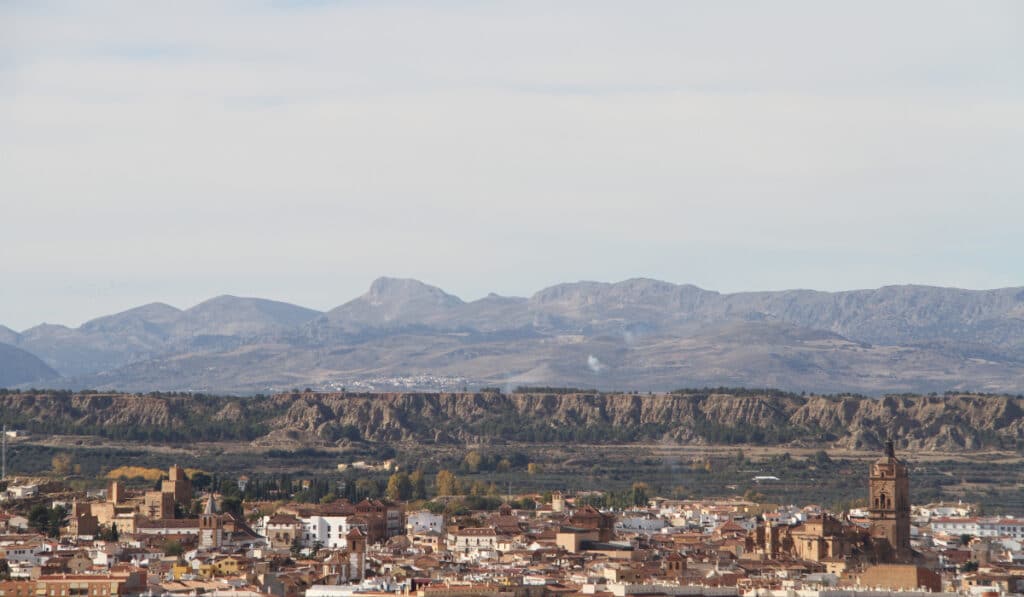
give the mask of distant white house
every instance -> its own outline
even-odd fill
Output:
[[[336,466],[339,472],[343,472],[351,468],[352,469],[364,471],[378,471],[391,472],[399,469],[397,464],[393,459],[389,459],[377,464],[371,463],[364,461],[357,461],[350,464],[340,463]]]
[[[497,556],[497,549],[498,537],[496,531],[492,528],[466,528],[449,532],[447,537],[448,549],[456,554],[463,560],[476,560],[486,558],[492,558]]]
[[[444,531],[444,516],[441,514],[435,514],[426,510],[409,513],[406,518],[406,527],[408,535],[417,534],[433,531],[438,532]]]
[[[668,526],[668,522],[661,518],[657,518],[638,516],[627,516],[619,519],[615,525],[617,530],[627,532],[656,532]]]
[[[307,547],[312,547],[318,544],[331,549],[344,549],[348,547],[347,535],[354,528],[358,528],[365,533],[368,530],[366,524],[357,517],[344,515],[338,516],[324,516],[314,515],[300,518],[303,527],[300,542]]]
[[[101,499],[105,500],[107,496],[107,488],[101,488],[99,489],[88,489],[86,493],[87,498],[94,499]]]
[[[35,497],[38,493],[38,485],[32,484],[25,484],[27,485],[13,486],[9,487],[6,491],[0,493],[0,500],[7,501],[25,499]]]
[[[37,566],[45,563],[51,556],[51,547],[47,542],[36,539],[25,541],[4,542],[0,543],[0,550],[4,552],[4,557],[10,564],[21,563],[28,567]]]

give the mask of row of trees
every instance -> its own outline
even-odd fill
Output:
[[[650,488],[646,483],[640,482],[635,482],[630,489],[618,492],[606,492],[600,495],[584,496],[577,499],[577,505],[590,505],[599,508],[616,508],[621,509],[630,508],[636,506],[644,506],[648,504]]]
[[[409,474],[402,472],[398,472],[394,474],[389,478],[385,494],[390,500],[420,500],[428,498],[426,480],[424,474],[421,470],[416,470]]]

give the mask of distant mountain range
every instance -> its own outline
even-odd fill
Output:
[[[413,279],[380,278],[361,296],[327,312],[264,299],[221,296],[182,311],[158,302],[87,322],[78,328],[44,324],[18,333],[0,326],[0,386],[39,386],[102,389],[265,393],[294,387],[388,389],[459,389],[464,386],[548,385],[647,391],[709,386],[775,387],[794,391],[883,393],[958,390],[1024,393],[1024,287],[980,291],[918,286],[898,286],[834,293],[801,290],[726,294],[644,278],[615,283],[579,282],[549,287],[528,298],[492,296],[469,302]]]

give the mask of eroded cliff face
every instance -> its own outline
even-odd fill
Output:
[[[702,392],[668,394],[428,393],[339,394],[299,393],[257,398],[129,395],[119,394],[0,394],[0,414],[9,424],[44,433],[99,435],[114,438],[183,441],[249,440],[266,446],[286,441],[309,445],[330,445],[348,442],[400,442],[455,443],[499,441],[546,443],[571,442],[595,443],[670,442],[710,444],[719,443],[747,443],[878,449],[888,437],[896,440],[904,449],[943,450],[1015,447],[1024,441],[1024,398],[1007,396],[952,395],[942,396],[892,396],[883,398],[802,396],[784,393],[743,391],[738,393]]]
[[[1013,445],[1024,436],[1021,398],[1002,396],[903,396],[878,399],[851,397],[838,398],[788,395],[735,395],[712,393],[657,395],[609,394],[383,394],[363,395],[315,394],[281,395],[274,399],[285,412],[270,423],[273,428],[298,430],[328,441],[339,428],[356,429],[360,438],[371,441],[406,441],[465,442],[493,440],[556,442],[565,441],[617,442],[672,441],[691,443],[737,443],[826,445],[848,448],[879,448],[887,438],[894,438],[905,448],[928,450],[971,449]]]
[[[154,397],[117,394],[23,394],[0,394],[0,407],[8,419],[25,419],[39,423],[52,423],[75,427],[110,426],[124,425],[173,427],[182,421],[176,421],[171,412],[174,404],[167,400]]]
[[[269,418],[269,414],[256,412],[242,399],[231,397],[205,397],[56,392],[46,393],[0,393],[0,418],[9,428],[26,429],[38,434],[75,435],[94,435],[117,439],[151,441],[180,441],[222,439],[239,439],[262,429],[258,422]]]
[[[997,444],[1001,438],[1004,443],[1011,444],[1024,437],[1024,421],[1022,417],[1022,399],[1018,397],[957,395],[953,396],[892,396],[879,399],[848,398],[832,399],[817,397],[810,399],[789,418],[793,425],[838,430],[837,444],[848,448],[876,447],[888,437],[897,439],[905,448],[931,450],[959,448],[976,449]]]
[[[271,422],[272,427],[310,433],[329,440],[331,431],[341,428],[357,429],[361,438],[373,441],[483,441],[490,439],[533,441],[566,441],[588,439],[595,441],[644,441],[668,439],[687,442],[703,442],[705,428],[711,425],[768,429],[783,426],[803,402],[798,398],[741,397],[717,394],[701,395],[565,394],[397,394],[301,394],[277,396],[274,400],[284,413]],[[599,431],[611,432],[607,437],[591,436]]]

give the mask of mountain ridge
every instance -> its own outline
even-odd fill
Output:
[[[383,277],[374,281],[366,293],[325,312],[277,301],[222,295],[182,310],[158,302],[92,320],[75,329],[47,324],[12,335],[17,347],[37,355],[75,387],[246,392],[269,392],[296,386],[328,389],[362,381],[385,390],[397,378],[412,377],[478,385],[519,383],[661,390],[687,385],[723,385],[776,386],[794,390],[884,392],[966,390],[1018,392],[1024,389],[1024,286],[979,291],[914,284],[835,292],[796,290],[726,293],[646,278],[635,278],[613,283],[585,281],[552,285],[525,297],[486,296],[469,302],[419,280]]]

